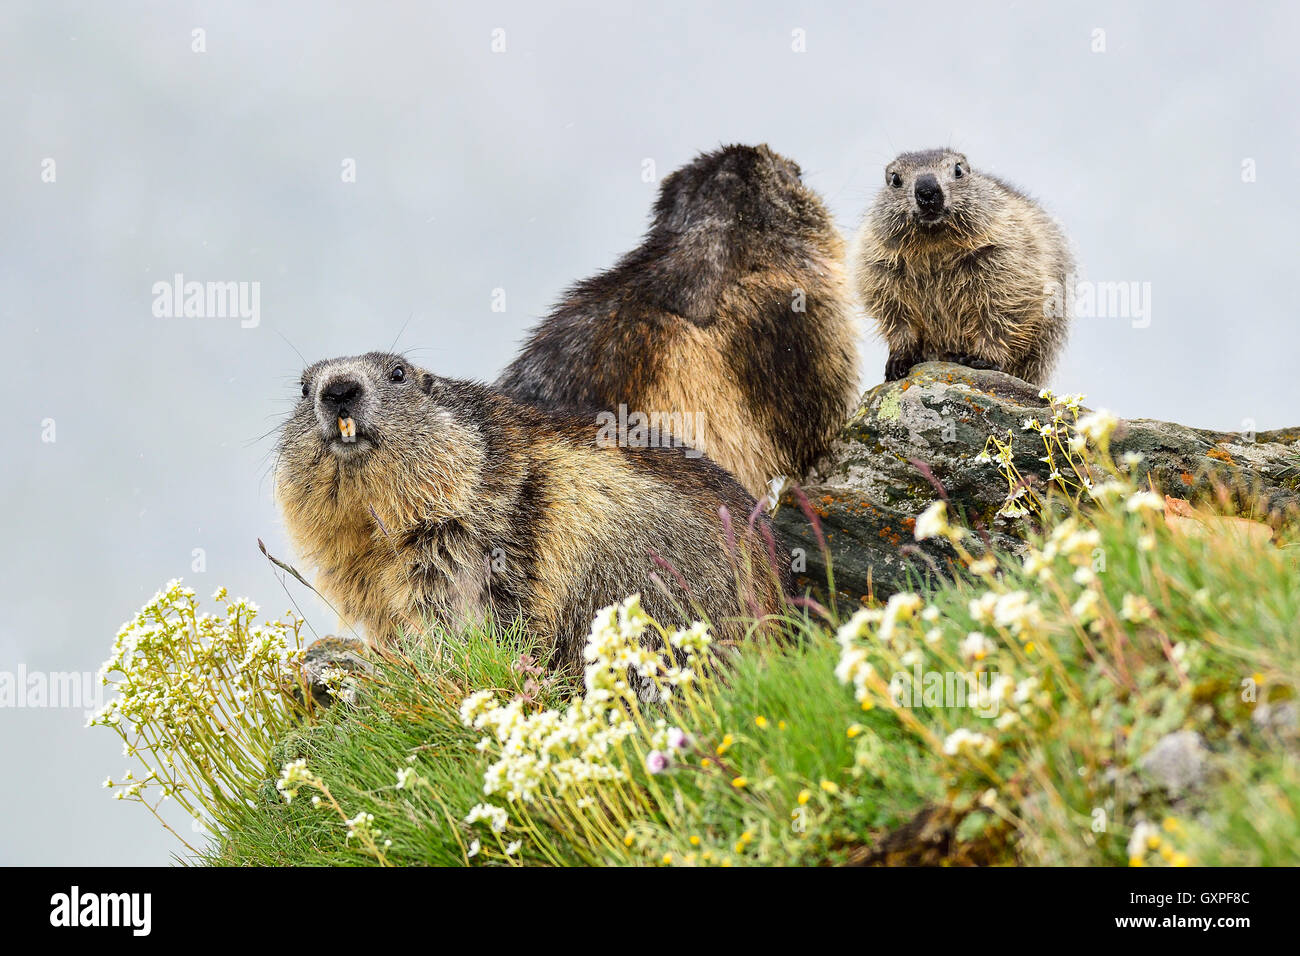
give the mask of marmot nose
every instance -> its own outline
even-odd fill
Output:
[[[320,403],[329,409],[337,410],[355,402],[362,395],[363,387],[360,381],[354,378],[340,378],[329,383],[321,390]]]
[[[936,177],[931,174],[924,174],[916,180],[914,192],[918,206],[923,210],[929,212],[934,212],[943,208],[944,201],[943,192]]]

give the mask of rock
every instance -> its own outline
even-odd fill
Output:
[[[358,700],[360,681],[375,673],[374,665],[365,659],[365,645],[358,640],[330,635],[313,642],[306,650],[300,671],[317,705],[327,707],[339,701],[354,706]]]
[[[1252,713],[1252,720],[1257,727],[1270,734],[1283,738],[1295,738],[1300,727],[1300,714],[1294,700],[1285,700],[1275,703],[1262,702],[1256,705]]]
[[[1167,734],[1158,741],[1154,747],[1139,759],[1138,764],[1144,775],[1156,786],[1163,788],[1171,798],[1176,799],[1201,786],[1206,780],[1209,770],[1209,753],[1200,735],[1194,731],[1186,730]]]
[[[836,591],[854,602],[871,591],[880,599],[946,571],[953,554],[945,543],[913,541],[914,520],[939,494],[914,461],[922,462],[945,488],[955,513],[963,514],[972,527],[984,529],[991,544],[1015,552],[1022,549],[1028,522],[997,517],[1008,487],[995,464],[975,462],[990,434],[1013,434],[1016,466],[1030,481],[1046,482],[1048,471],[1035,435],[1021,429],[1025,419],[1044,418],[1047,405],[1034,386],[1000,372],[974,370],[946,363],[927,363],[914,367],[906,379],[869,388],[827,456],[805,477],[803,488],[825,534],[834,565]],[[1300,509],[1300,428],[1249,434],[1212,432],[1160,421],[1138,419],[1119,422],[1110,445],[1117,461],[1127,451],[1145,456],[1134,472],[1169,494],[1190,500],[1214,495],[1216,484],[1233,488],[1256,517],[1275,517]],[[803,549],[806,566],[795,570],[800,584],[820,592],[827,577],[814,529],[791,493],[784,495],[776,520],[791,548]]]

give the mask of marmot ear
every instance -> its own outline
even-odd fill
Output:
[[[427,395],[431,395],[434,381],[433,376],[429,373],[426,372],[421,375],[420,386],[423,392]]]
[[[730,228],[722,228],[716,222],[695,226],[671,237],[668,251],[644,269],[640,282],[642,294],[651,304],[701,325],[711,324],[716,317],[723,293],[731,279],[733,254],[729,239]]]

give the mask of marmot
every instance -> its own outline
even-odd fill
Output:
[[[496,383],[515,400],[547,407],[564,407],[593,412],[675,416],[686,425],[684,439],[732,473],[755,496],[762,495],[769,479],[781,474],[801,480],[843,424],[858,394],[857,331],[852,296],[843,264],[844,242],[819,196],[801,182],[799,166],[768,148],[734,145],[706,153],[664,179],[645,241],[610,269],[573,286],[558,307],[531,332],[521,352]]]
[[[550,642],[554,665],[580,673],[582,651],[595,611],[640,590],[646,610],[666,626],[683,625],[703,611],[722,639],[744,635],[738,617],[780,613],[790,582],[788,562],[777,558],[770,520],[737,482],[717,466],[680,448],[627,448],[599,444],[590,421],[556,416],[513,401],[485,385],[437,377],[395,354],[373,353],[315,363],[302,374],[302,397],[283,428],[276,468],[276,494],[295,548],[317,571],[317,586],[346,621],[364,626],[371,641],[384,642],[401,630],[420,631],[430,619],[455,627],[494,613],[508,621],[521,614],[529,628]],[[671,591],[667,596],[649,577],[654,571]],[[733,519],[729,528],[719,516],[724,505]]]
[[[925,360],[951,361],[977,368],[995,368],[1035,384],[1044,384],[1067,337],[1069,317],[1061,306],[1067,275],[1073,272],[1072,258],[1062,230],[1034,201],[1000,179],[972,169],[965,155],[947,149],[904,153],[886,167],[884,185],[864,219],[852,254],[856,284],[868,314],[874,318],[890,349],[885,380],[904,378],[911,366]]]

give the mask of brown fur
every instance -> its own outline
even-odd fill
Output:
[[[304,376],[304,398],[285,426],[277,470],[277,495],[294,547],[316,567],[316,585],[347,621],[365,628],[372,640],[387,641],[401,630],[420,631],[429,619],[453,627],[495,614],[507,620],[522,616],[531,630],[548,640],[557,666],[580,669],[582,647],[595,611],[639,590],[646,610],[666,625],[685,624],[698,613],[710,618],[726,639],[742,637],[741,616],[779,612],[789,572],[770,570],[771,524],[764,514],[749,522],[756,503],[733,479],[706,459],[672,448],[634,449],[601,446],[591,420],[549,415],[479,385],[434,377],[398,356],[374,354],[316,364]],[[327,389],[354,380],[359,391],[341,412],[323,398]],[[736,576],[720,507],[735,519],[735,559],[757,573]],[[335,419],[341,415],[357,421],[357,447],[342,445]],[[652,555],[665,559],[690,587],[689,596]],[[397,366],[404,370],[403,382],[390,380]],[[667,594],[654,583],[652,573],[664,579]],[[698,610],[680,613],[694,599]]]
[[[664,180],[651,228],[643,243],[611,269],[575,286],[558,308],[533,331],[519,356],[500,378],[499,387],[515,399],[544,407],[616,412],[620,404],[644,413],[689,413],[697,426],[694,434],[682,436],[734,475],[754,496],[762,496],[770,478],[784,474],[800,480],[842,425],[857,394],[857,334],[847,277],[842,266],[844,243],[819,197],[800,182],[799,167],[765,147],[731,146],[702,156]],[[794,308],[800,291],[802,312]]]
[[[891,349],[885,379],[901,378],[916,361],[943,360],[1004,371],[1034,384],[1044,384],[1065,342],[1070,317],[1059,307],[1060,293],[1074,267],[1067,243],[1058,225],[1032,200],[999,179],[971,169],[963,154],[933,150],[902,155],[886,168],[886,182],[862,224],[852,256],[856,283],[864,305]],[[924,221],[917,188],[928,175],[943,197],[943,209],[932,222]]]

